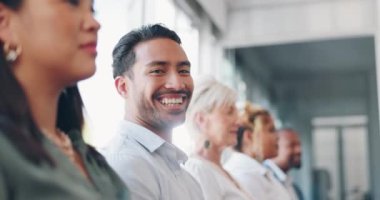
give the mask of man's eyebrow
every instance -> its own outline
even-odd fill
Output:
[[[176,66],[178,67],[187,66],[191,67],[191,63],[188,61],[182,61],[178,63],[177,64]]]
[[[146,66],[150,67],[157,66],[164,66],[169,65],[169,62],[165,61],[151,61],[153,62],[149,62]]]
[[[150,63],[146,64],[147,67],[160,66],[166,66],[170,64],[168,61],[151,61],[153,62],[148,62]],[[176,67],[180,67],[187,66],[191,67],[191,63],[188,61],[181,61],[177,63],[176,66]]]

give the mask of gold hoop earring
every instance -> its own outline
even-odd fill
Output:
[[[11,46],[10,44],[6,43],[5,42],[3,49],[4,49],[5,57],[8,62],[12,62],[16,61],[19,55],[21,54],[22,50],[21,46],[17,45],[15,45]]]

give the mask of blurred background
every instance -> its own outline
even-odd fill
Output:
[[[95,0],[96,17],[102,25],[99,35],[97,66],[96,75],[80,84],[86,110],[86,140],[98,148],[104,145],[114,136],[116,124],[123,118],[123,101],[114,88],[112,74],[112,49],[119,39],[127,32],[142,25],[159,22],[176,31],[182,39],[184,48],[192,64],[192,74],[195,79],[201,75],[212,75],[237,90],[239,94],[239,102],[243,103],[248,100],[261,105],[268,109],[275,118],[277,128],[292,127],[300,133],[303,153],[301,169],[292,171],[295,181],[301,188],[307,200],[356,200],[369,199],[380,200],[380,145],[378,104],[378,64],[380,42],[379,38],[380,0]],[[191,147],[185,127],[175,128],[173,142],[187,153]]]

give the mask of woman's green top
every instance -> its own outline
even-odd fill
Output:
[[[86,153],[90,147],[84,143],[82,137],[78,131],[72,131],[68,134],[71,139],[74,147],[81,156],[89,175],[90,180],[86,179],[69,159],[51,142],[44,138],[43,143],[45,148],[54,161],[56,165],[53,167],[48,164],[35,164],[26,159],[4,135],[0,132],[0,200],[73,200],[98,200],[128,199],[128,194],[127,189],[122,181],[116,174],[106,163],[100,164],[94,157],[87,154]],[[100,154],[95,156],[101,156]]]

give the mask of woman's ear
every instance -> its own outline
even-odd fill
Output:
[[[199,112],[195,114],[194,119],[196,123],[199,128],[199,129],[204,130],[207,126],[207,118],[204,112]]]
[[[127,78],[123,76],[117,76],[114,81],[115,86],[118,92],[122,97],[126,98],[128,93],[128,89],[127,88],[128,84],[127,82]]]
[[[5,4],[0,3],[0,40],[4,42],[5,43],[12,44],[16,43],[13,40],[12,35],[14,38],[14,34],[12,34],[11,21],[11,20],[13,13],[14,12],[4,5]]]
[[[244,143],[248,144],[252,144],[253,142],[254,137],[253,136],[254,132],[248,129],[245,129],[243,135],[243,139]]]

